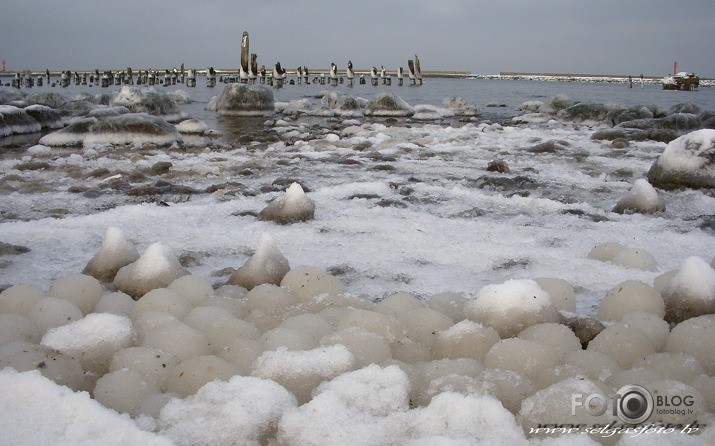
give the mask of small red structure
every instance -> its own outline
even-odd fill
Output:
[[[3,72],[6,71],[6,67],[5,60],[2,60],[2,70]]]

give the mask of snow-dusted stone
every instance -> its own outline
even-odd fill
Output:
[[[257,219],[265,221],[273,221],[280,224],[287,224],[314,219],[315,209],[315,204],[305,193],[299,183],[294,183],[286,190],[285,194],[273,200],[267,207],[260,211]]]
[[[472,320],[494,328],[499,334],[501,338],[516,336],[520,331],[534,324],[559,321],[559,315],[552,303],[550,295],[545,291],[533,280],[510,280],[502,284],[494,284],[483,287],[477,294],[473,300],[466,302],[464,310],[466,316]]]
[[[154,243],[148,247],[142,256],[134,262],[119,269],[114,279],[113,284],[117,289],[126,293],[135,298],[140,297],[153,289],[166,287],[180,277],[189,274],[180,264],[172,249],[168,246],[158,243]]]
[[[229,277],[228,284],[233,285],[238,285],[250,290],[256,286],[263,284],[268,284],[279,285],[286,274],[291,269],[288,261],[282,254],[277,247],[272,237],[267,234],[263,234],[260,239],[256,252],[239,268]]]
[[[21,134],[39,132],[42,128],[40,124],[23,109],[9,105],[0,105],[0,136],[8,136],[14,134]]]
[[[181,119],[180,111],[175,99],[165,92],[159,91],[152,88],[146,89],[141,89],[137,87],[122,87],[112,98],[109,102],[109,106],[122,106],[127,107],[132,113],[144,113],[161,117],[165,120],[170,122],[177,121]]]
[[[619,201],[614,208],[612,212],[623,213],[628,213],[633,212],[646,214],[665,211],[665,204],[651,184],[646,179],[638,179],[635,182],[629,194]]]
[[[227,381],[216,381],[206,384],[195,394],[184,399],[172,399],[162,410],[158,421],[163,435],[182,445],[188,444],[222,446],[237,445],[256,446],[268,443],[273,436],[276,427],[283,414],[296,407],[297,403],[293,395],[278,384],[270,380],[251,377],[235,376]]]
[[[255,116],[269,116],[274,114],[275,110],[273,91],[267,87],[258,85],[234,84],[228,84],[220,94],[209,102],[205,109],[212,111],[216,111],[222,115]]]
[[[715,188],[715,129],[700,129],[682,136],[670,142],[661,155],[651,167],[648,174],[648,180],[655,186],[661,188],[673,188],[682,186],[693,188]]]
[[[370,100],[366,106],[365,111],[365,116],[396,117],[408,117],[414,115],[414,109],[405,101],[401,98],[391,93],[383,92],[377,95],[374,99]]]
[[[176,126],[177,132],[184,134],[204,134],[209,128],[207,124],[203,121],[195,118],[191,118],[180,122]]]
[[[665,302],[665,320],[672,324],[678,323],[691,318],[707,314],[715,313],[715,270],[704,260],[698,257],[689,257],[683,263],[681,267],[671,279],[663,294],[663,298]]]

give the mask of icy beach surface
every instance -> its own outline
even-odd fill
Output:
[[[670,134],[614,126],[616,116],[650,114],[661,126],[670,114],[671,98],[646,110],[627,108],[648,101],[560,113],[551,97],[525,96],[508,107],[467,97],[483,114],[461,114],[442,100],[456,93],[445,89],[439,100],[419,100],[430,84],[409,90],[406,103],[422,115],[366,117],[361,111],[372,97],[333,102],[357,105],[347,110],[308,95],[276,93],[276,109],[282,112],[260,119],[218,115],[204,110],[210,91],[196,89],[197,101],[180,106],[183,118],[194,118],[164,142],[144,138],[79,139],[79,146],[38,145],[38,140],[16,139],[5,145],[0,171],[0,287],[33,284],[21,290],[33,305],[10,298],[19,288],[8,288],[2,310],[19,316],[1,319],[13,331],[2,339],[0,361],[31,345],[60,350],[69,370],[83,370],[82,379],[58,386],[36,372],[1,371],[3,427],[15,444],[640,444],[641,437],[568,436],[551,442],[529,434],[528,427],[554,412],[571,422],[565,408],[540,404],[560,394],[618,391],[619,384],[639,384],[698,394],[700,421],[712,425],[714,356],[709,340],[703,349],[691,348],[687,335],[670,336],[665,317],[692,293],[710,313],[714,299],[715,199],[711,189],[653,189],[645,180],[670,139],[690,133],[688,117],[678,119]],[[104,279],[98,293],[89,281],[75,297],[57,280],[81,272],[100,249],[120,252],[131,263],[140,252],[138,275],[169,266],[178,271],[153,291],[127,289],[138,301],[115,291],[124,285]],[[283,223],[259,218],[269,203],[311,199],[311,216]],[[608,328],[582,351],[583,339],[565,329],[568,317],[600,318]],[[225,286],[237,269],[258,252],[247,271],[270,267],[272,285]],[[706,444],[713,439],[712,427],[700,437],[647,436],[654,444]],[[673,333],[711,332],[711,315],[671,325]],[[157,351],[174,377],[158,369],[148,353]],[[119,402],[111,389],[120,387],[144,390],[122,395]],[[628,281],[639,283],[627,298],[618,294]],[[65,321],[43,316],[39,310],[52,307]],[[118,111],[95,107],[94,120]],[[320,285],[299,281],[304,276],[317,277]],[[632,340],[625,352],[610,347]]]

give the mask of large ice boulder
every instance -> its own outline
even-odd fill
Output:
[[[382,92],[373,99],[369,101],[365,109],[365,115],[368,116],[391,117],[408,117],[414,115],[414,109],[405,101],[401,98],[391,93]]]
[[[210,111],[216,111],[220,114],[225,115],[252,116],[271,116],[275,111],[275,106],[273,92],[268,87],[256,85],[234,84],[228,84],[224,89],[216,98],[212,99],[205,108]]]
[[[648,174],[648,180],[655,186],[661,188],[673,188],[682,186],[693,188],[715,188],[715,129],[701,129],[682,136],[670,142],[661,155],[651,167]]]
[[[152,88],[148,89],[141,89],[137,87],[122,87],[112,98],[109,102],[109,106],[123,106],[135,113],[146,113],[152,115],[160,116],[168,122],[181,120],[181,114],[175,99],[166,93],[158,91]]]

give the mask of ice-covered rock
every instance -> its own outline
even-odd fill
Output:
[[[298,183],[294,183],[286,190],[285,194],[275,199],[265,208],[258,213],[258,219],[273,221],[280,224],[289,224],[313,219],[315,211],[315,204],[304,192],[302,187]]]
[[[36,104],[27,107],[24,109],[26,113],[39,123],[42,129],[58,129],[64,127],[64,123],[60,114],[49,106]]]
[[[623,213],[633,212],[646,214],[665,211],[665,204],[651,184],[646,179],[637,179],[628,195],[619,201],[614,208],[612,212]]]
[[[6,105],[13,102],[22,101],[25,99],[26,95],[25,93],[16,89],[7,89],[0,87],[0,105]]]
[[[368,116],[391,117],[406,117],[414,115],[414,110],[409,104],[399,97],[391,93],[385,92],[381,92],[376,97],[369,101],[365,108],[365,115]]]
[[[334,91],[329,91],[324,94],[321,100],[322,106],[334,112],[341,117],[359,117],[363,116],[362,106],[356,98],[350,95],[344,94]]]
[[[481,114],[481,112],[477,106],[472,104],[468,103],[466,99],[462,97],[448,97],[443,100],[443,105],[454,113],[454,115],[461,116],[477,116]]]
[[[454,115],[454,113],[451,109],[442,108],[427,104],[420,105],[413,106],[413,112],[412,118],[416,120],[438,120],[446,117],[450,117]]]
[[[139,254],[134,244],[127,239],[123,231],[116,227],[109,227],[105,233],[101,248],[90,260],[83,270],[83,274],[88,274],[103,282],[112,282],[119,269],[135,261],[139,258]]]
[[[166,93],[151,88],[147,89],[143,89],[136,87],[122,87],[112,98],[109,102],[109,106],[124,106],[134,113],[144,113],[161,117],[165,120],[171,122],[181,120],[181,114],[175,99]]]
[[[205,122],[195,118],[191,118],[180,122],[175,126],[178,132],[184,134],[204,134],[209,128]]]
[[[539,108],[538,112],[547,114],[554,115],[560,111],[574,105],[574,101],[569,98],[565,95],[560,94],[551,98],[547,101]]]
[[[671,324],[675,324],[691,318],[707,314],[715,313],[715,270],[704,260],[699,257],[690,257],[685,260],[680,268],[671,279],[663,294],[663,298],[665,302],[665,320]]]
[[[8,136],[14,134],[21,134],[39,132],[42,128],[40,124],[23,109],[9,105],[0,105],[0,136]]]
[[[510,280],[502,284],[488,285],[480,290],[473,300],[466,302],[464,310],[466,316],[475,321],[494,328],[499,334],[501,338],[516,336],[520,331],[534,324],[559,321],[559,314],[553,305],[549,294],[538,286],[534,280]]]
[[[91,130],[91,128],[99,122],[97,118],[91,117],[89,118],[81,118],[73,120],[68,126],[60,130],[43,136],[40,140],[40,144],[51,146],[66,146],[81,145]]]
[[[139,298],[153,289],[166,287],[180,277],[189,273],[181,266],[177,257],[169,246],[157,242],[148,247],[141,257],[134,262],[119,269],[114,279],[113,284],[117,289],[126,293],[135,298]]]
[[[223,115],[256,116],[269,116],[275,113],[275,109],[273,91],[265,86],[240,84],[228,84],[220,94],[209,102],[205,109],[211,111],[215,111]]]
[[[557,114],[558,118],[565,121],[589,125],[593,125],[601,123],[605,121],[611,109],[605,105],[600,103],[578,103],[567,108],[560,110]]]
[[[703,188],[715,188],[715,129],[700,129],[682,136],[670,142],[657,160],[651,167],[648,173],[648,180],[656,187],[668,189],[678,187]]]
[[[275,244],[272,237],[267,234],[263,234],[260,239],[256,252],[239,268],[229,277],[228,284],[233,285],[238,285],[250,290],[259,285],[267,283],[267,284],[280,285],[282,279],[290,269],[289,261],[284,257]]]
[[[44,105],[54,109],[56,109],[66,104],[68,100],[64,95],[54,92],[42,92],[40,93],[32,93],[26,96],[24,99],[28,104],[35,104]]]

